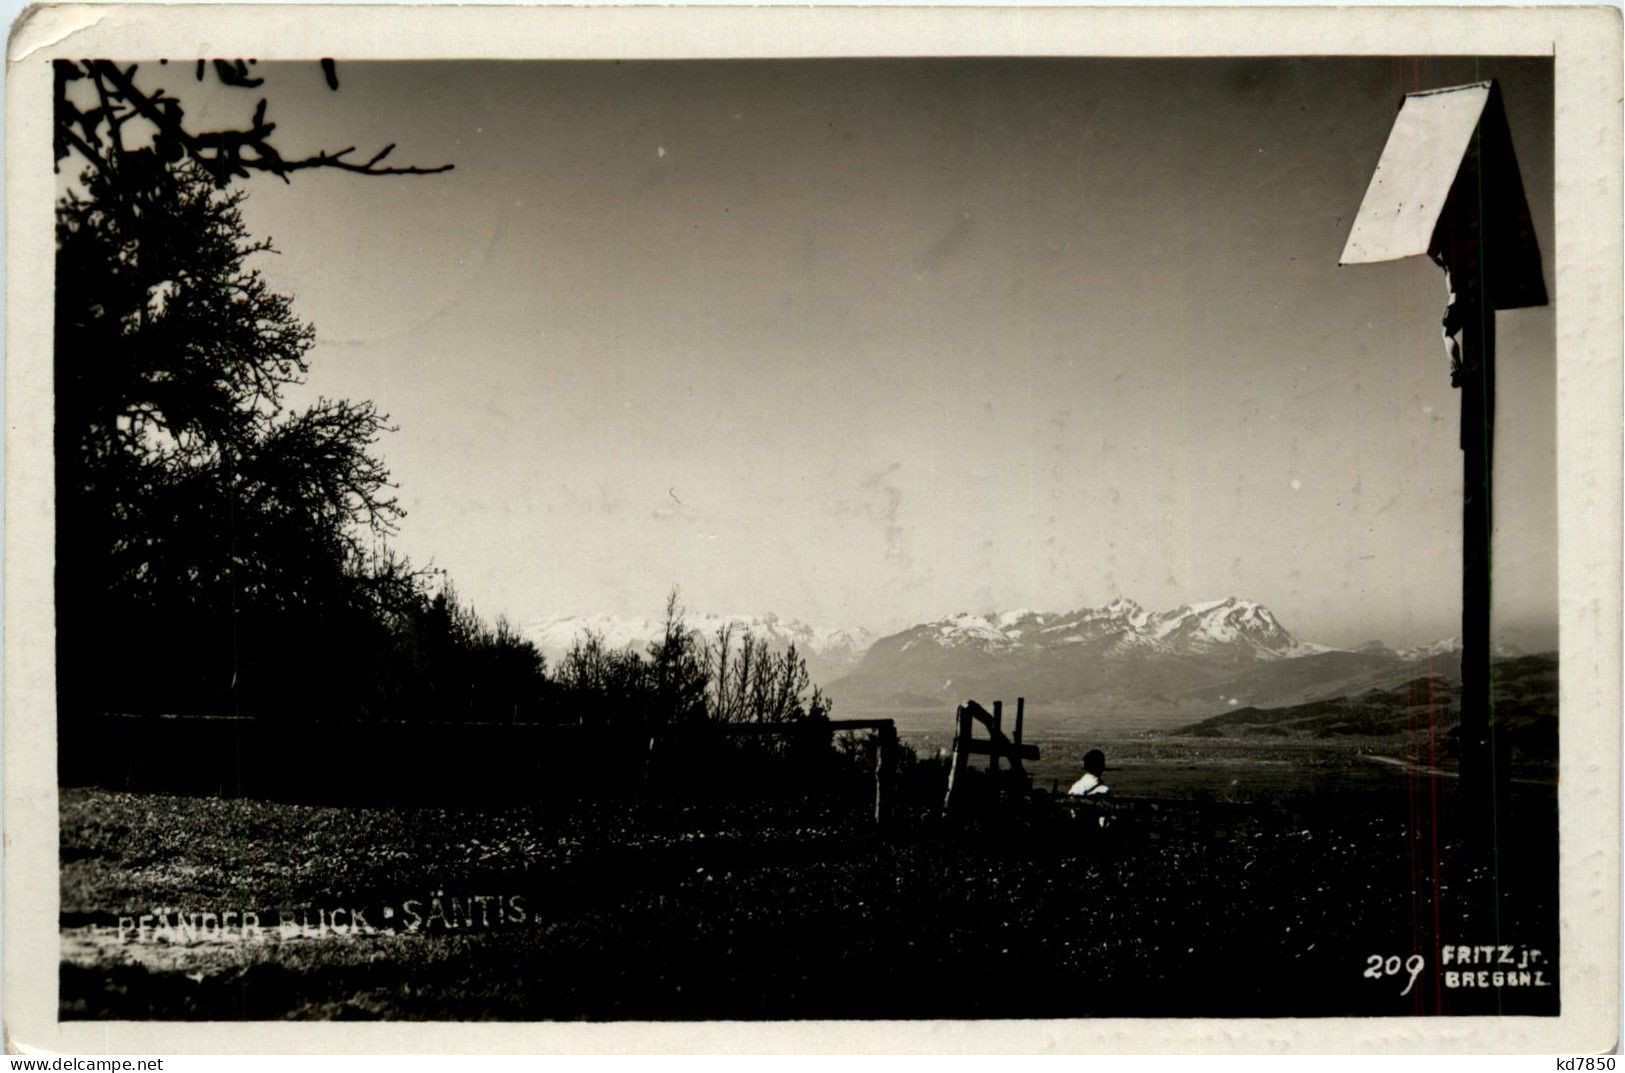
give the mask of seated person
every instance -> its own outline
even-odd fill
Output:
[[[1098,749],[1092,749],[1083,757],[1084,773],[1069,789],[1068,794],[1072,796],[1089,796],[1104,795],[1109,792],[1109,787],[1100,779],[1105,769],[1105,760],[1103,752]]]

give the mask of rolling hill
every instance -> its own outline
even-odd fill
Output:
[[[1279,707],[1241,707],[1171,730],[1174,735],[1218,738],[1387,739],[1397,749],[1419,744],[1419,739],[1433,738],[1433,759],[1449,761],[1458,757],[1461,698],[1459,679],[1428,673],[1387,689],[1376,688]],[[1508,741],[1514,762],[1555,764],[1558,726],[1557,657],[1552,654],[1497,659],[1492,662],[1492,696],[1497,722]]]

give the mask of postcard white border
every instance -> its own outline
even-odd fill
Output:
[[[1390,1052],[1599,1053],[1617,1044],[1619,1015],[1621,535],[1621,16],[1617,8],[1428,8],[434,7],[81,5],[30,8],[14,25],[8,56],[6,392],[4,1029],[8,1050],[67,1054],[136,1053],[1043,1052],[1191,1053]],[[58,820],[55,772],[52,581],[51,361],[53,236],[49,59],[54,56],[253,55],[262,59],[462,59],[969,56],[1388,55],[1552,55],[1556,64],[1555,229],[1561,616],[1560,761],[1562,1016],[1555,1018],[1411,1018],[591,1024],[57,1023]]]

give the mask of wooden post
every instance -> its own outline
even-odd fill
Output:
[[[642,772],[642,782],[646,787],[651,783],[653,774],[654,760],[658,740],[657,736],[651,736],[648,741],[648,746],[643,759]]]
[[[883,726],[877,733],[875,780],[875,800],[874,817],[877,825],[885,826],[889,823],[892,805],[890,784],[893,775],[897,737],[894,726]]]
[[[965,771],[970,754],[968,748],[971,731],[971,718],[966,706],[960,706],[956,712],[956,727],[947,790],[944,802],[944,812],[952,812],[954,806],[956,789],[962,786]]]
[[[1025,698],[1018,696],[1013,737],[1015,752],[1011,759],[1012,774],[1019,776],[1019,789],[1024,792],[1031,787],[1031,780],[1021,760],[1021,747],[1024,724],[1024,712]]]
[[[1490,685],[1492,483],[1495,394],[1495,311],[1483,301],[1482,279],[1465,279],[1457,296],[1461,321],[1461,412],[1460,443],[1463,454],[1462,695],[1461,723],[1463,788],[1471,832],[1491,848],[1497,846],[1506,773],[1497,762],[1498,744]]]
[[[995,700],[993,704],[993,716],[994,742],[1002,735],[1002,700]],[[989,773],[996,788],[1000,769],[1000,759],[998,751],[990,751],[989,756]]]

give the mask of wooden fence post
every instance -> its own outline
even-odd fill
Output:
[[[883,827],[889,823],[892,804],[891,783],[894,769],[897,735],[894,727],[886,726],[878,730],[877,740],[875,778],[875,823]]]
[[[996,797],[1012,789],[1024,794],[1031,786],[1031,777],[1023,763],[1024,759],[1038,760],[1039,750],[1020,741],[1024,730],[1024,698],[1018,698],[1014,741],[1005,735],[1002,728],[1002,701],[994,701],[991,714],[975,701],[969,701],[959,707],[956,713],[956,728],[944,812],[954,809],[956,791],[963,797],[963,784],[970,754],[986,754],[989,758],[989,789]],[[987,741],[975,740],[974,724],[981,722],[990,735]],[[1008,776],[1001,766],[1001,758],[1009,760]]]
[[[992,728],[994,732],[993,739],[996,743],[1002,735],[1002,715],[1003,711],[1002,700],[994,700],[993,705],[993,715]],[[989,772],[992,779],[993,786],[997,788],[1000,769],[1000,756],[996,749],[989,752]]]
[[[1012,744],[1013,750],[1011,760],[1013,779],[1019,789],[1024,792],[1031,787],[1031,780],[1022,760],[1022,740],[1024,729],[1024,715],[1025,697],[1018,697]]]
[[[968,745],[971,734],[971,718],[967,707],[962,705],[956,710],[956,727],[946,795],[944,802],[944,812],[952,812],[954,804],[956,789],[961,787],[969,757]]]

